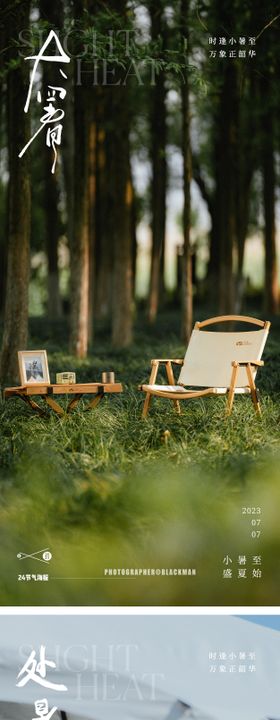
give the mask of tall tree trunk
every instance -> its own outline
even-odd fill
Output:
[[[10,380],[15,382],[18,377],[17,351],[26,348],[28,331],[28,293],[29,271],[30,233],[30,210],[31,206],[30,191],[29,158],[27,153],[19,160],[18,155],[30,137],[30,123],[29,116],[23,112],[28,87],[29,73],[28,63],[19,56],[17,47],[11,44],[9,59],[18,61],[18,65],[10,69],[8,74],[7,89],[8,100],[7,104],[8,148],[9,159],[8,232],[8,254],[3,343],[2,348],[0,375],[2,381]],[[11,12],[9,18],[9,35],[10,43],[18,39],[19,32],[29,27],[30,0],[22,0],[15,12]],[[17,112],[21,112],[20,120]]]
[[[96,225],[95,221],[96,215],[96,176],[97,154],[97,126],[94,107],[96,100],[95,92],[90,99],[90,110],[91,118],[89,126],[89,175],[88,188],[89,236],[89,302],[88,329],[89,343],[92,344],[94,335],[95,288],[96,260],[95,256],[96,240]]]
[[[245,156],[239,152],[240,166],[240,170],[238,176],[239,180],[238,187],[238,193],[236,211],[236,224],[237,246],[237,266],[236,281],[234,297],[234,314],[242,314],[242,310],[244,297],[244,293],[246,289],[246,279],[244,278],[243,271],[245,248],[248,227],[249,217],[250,193],[251,183],[253,175],[253,164],[249,165],[249,153]],[[243,163],[247,156],[248,168],[249,172],[247,173]]]
[[[88,88],[84,86],[75,86],[74,95],[74,140],[75,144],[74,165],[74,212],[73,241],[71,251],[71,310],[70,347],[73,354],[80,358],[87,356],[89,336],[89,280],[90,258],[89,217],[89,196],[88,189],[89,167],[89,119]],[[87,6],[86,0],[79,0],[75,5],[76,16],[80,18]]]
[[[5,299],[6,271],[6,259],[7,261],[5,249],[6,251],[6,245],[5,247],[4,242],[0,241],[0,317],[2,316],[4,308]]]
[[[137,240],[137,216],[135,196],[135,191],[131,167],[131,163],[129,164],[130,180],[132,191],[131,221],[132,243],[132,293],[134,300],[136,295],[136,281],[137,259],[137,253],[138,249]]]
[[[68,91],[64,100],[65,106],[65,123],[63,131],[63,140],[61,148],[62,154],[63,175],[65,194],[66,218],[66,230],[67,244],[71,259],[71,251],[74,241],[74,106],[73,99],[74,91],[73,68],[73,63],[70,63],[67,70],[68,84]],[[68,297],[67,299],[67,312],[68,310]],[[70,278],[70,286],[71,284],[71,276]]]
[[[130,123],[129,100],[129,85],[121,83],[111,88],[112,114],[114,125],[110,127],[114,140],[114,148],[112,162],[112,179],[115,189],[113,203],[114,233],[114,259],[112,313],[112,343],[117,348],[125,348],[132,342],[133,301],[132,292],[132,210],[133,194],[130,173],[130,148],[129,137]],[[113,0],[112,5],[124,22],[127,11],[126,0]],[[116,72],[116,82],[118,82],[118,72]]]
[[[166,217],[166,186],[167,178],[166,155],[166,93],[164,77],[164,71],[160,71],[157,76],[155,86],[151,88],[150,96],[151,100],[151,142],[152,176],[151,208],[152,218],[152,245],[150,282],[148,306],[148,317],[151,324],[155,321],[158,311],[159,299],[163,284],[164,266],[163,258],[164,252]],[[150,6],[151,22],[151,31],[152,41],[164,40],[163,11],[161,5],[157,0],[151,0]]]
[[[115,147],[113,162],[113,178],[115,182],[114,213],[115,226],[114,231],[114,264],[113,287],[112,324],[112,342],[115,347],[124,348],[132,342],[132,316],[133,308],[132,285],[132,232],[131,213],[133,198],[133,194],[130,176],[129,159],[129,120],[127,102],[128,104],[128,88],[120,86],[113,89],[114,99],[114,117],[118,117],[118,122],[114,129]]]
[[[265,248],[265,277],[264,300],[265,311],[269,313],[276,313],[279,305],[279,292],[277,266],[276,237],[275,216],[275,172],[274,149],[274,120],[272,110],[270,106],[269,89],[266,78],[262,84],[262,97],[263,109],[262,120],[263,138],[262,142],[263,188],[263,197],[265,226],[264,230]]]
[[[62,307],[59,286],[58,247],[60,228],[59,199],[58,166],[57,165],[54,175],[51,171],[53,160],[52,153],[46,150],[45,155],[44,169],[45,201],[44,207],[46,216],[46,247],[48,267],[48,297],[47,306],[48,318],[52,321],[59,319],[62,314]],[[49,2],[49,0],[40,0],[40,14],[42,19],[49,22],[51,26],[57,29],[62,27],[62,5],[61,0],[56,0],[55,4]],[[47,90],[48,86],[55,86],[57,82],[57,70],[52,63],[43,62],[43,94],[45,99],[47,96]]]
[[[219,247],[217,227],[215,212],[215,205],[212,191],[208,188],[200,167],[199,157],[192,151],[192,175],[193,179],[197,184],[203,199],[206,203],[211,222],[211,227],[209,233],[209,258],[207,266],[207,273],[206,277],[207,285],[207,295],[210,300],[214,302],[217,300],[217,289],[219,273]]]
[[[184,201],[183,216],[183,226],[184,242],[182,262],[182,309],[181,332],[183,341],[187,343],[190,337],[192,329],[193,315],[192,278],[192,265],[190,240],[191,206],[190,187],[192,170],[190,136],[190,120],[189,95],[188,70],[186,70],[181,87],[182,103],[182,136],[183,170]],[[188,45],[188,26],[189,0],[181,0],[181,10],[183,35],[186,40]]]
[[[49,151],[45,153],[45,194],[46,232],[46,244],[48,268],[48,276],[47,280],[48,286],[47,314],[50,321],[57,321],[62,315],[62,306],[59,287],[58,247],[58,243],[60,231],[60,219],[58,207],[59,193],[59,188],[57,180],[57,168],[54,174],[51,171],[53,160],[52,154]]]
[[[237,120],[237,173],[238,181],[235,185],[236,199],[235,198],[236,210],[237,261],[236,291],[235,294],[235,305],[234,312],[241,315],[243,302],[244,292],[246,285],[243,275],[243,270],[245,247],[249,221],[250,195],[253,176],[256,165],[256,156],[253,139],[256,133],[256,119],[253,109],[256,103],[256,83],[254,78],[249,78],[246,83],[247,87],[243,87],[243,96],[239,104]]]
[[[112,303],[113,257],[112,239],[114,234],[113,201],[115,189],[112,173],[112,162],[115,146],[113,134],[110,130],[110,124],[109,120],[111,111],[110,100],[112,88],[97,87],[97,140],[96,195],[96,299],[96,318],[105,319],[111,315]]]
[[[5,220],[0,229],[0,317],[3,317],[5,299],[7,264],[7,236],[8,234],[7,213],[5,213]],[[0,96],[1,100],[0,123],[0,129],[1,137],[6,139],[7,135],[6,120],[4,110],[7,101],[5,84],[3,79],[4,73],[5,52],[0,53]],[[5,20],[5,14],[0,23],[0,46],[2,49],[7,47],[7,31],[8,29]],[[3,208],[7,208],[7,196],[6,185],[1,181],[0,194],[0,201]]]
[[[236,181],[236,117],[238,100],[237,96],[236,73],[234,63],[225,68],[224,80],[221,92],[220,111],[217,128],[219,137],[219,152],[217,172],[217,183],[216,210],[217,214],[220,257],[219,270],[219,309],[222,314],[231,314],[234,310],[234,293],[233,252],[236,241],[235,185]]]
[[[75,88],[75,103],[74,118],[75,140],[74,175],[74,234],[71,252],[71,332],[70,341],[71,351],[78,357],[82,358],[87,355],[88,347],[89,312],[89,234],[88,173],[88,113],[86,93],[85,88]]]

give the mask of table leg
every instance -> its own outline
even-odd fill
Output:
[[[75,394],[74,396],[68,404],[67,407],[66,412],[68,413],[72,410],[78,405],[79,401],[82,396],[82,393],[78,394]]]
[[[48,417],[47,413],[33,400],[28,396],[20,394],[17,394],[13,397],[18,397],[22,399],[29,407],[41,416],[44,417]]]
[[[45,396],[41,396],[50,408],[54,410],[59,416],[63,416],[66,414],[64,410],[53,398],[48,395],[43,395]]]
[[[96,407],[103,398],[104,397],[104,393],[103,392],[99,392],[98,394],[94,396],[94,397],[85,408],[85,411],[87,411]]]

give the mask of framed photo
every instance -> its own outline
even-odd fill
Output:
[[[45,350],[34,350],[30,351],[18,351],[19,371],[21,385],[50,384],[49,370],[48,367],[47,354]]]

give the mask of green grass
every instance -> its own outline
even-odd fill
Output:
[[[265,352],[266,365],[259,375],[263,415],[258,419],[248,398],[236,398],[231,418],[226,418],[224,398],[182,402],[182,416],[176,415],[170,402],[154,400],[147,421],[140,420],[143,398],[136,385],[148,379],[151,357],[182,357],[185,351],[179,341],[174,317],[171,313],[160,319],[155,332],[139,323],[135,343],[128,352],[113,352],[101,327],[93,351],[84,362],[68,356],[62,330],[33,322],[31,347],[47,347],[52,381],[57,371],[75,369],[78,381],[90,381],[100,377],[103,370],[114,369],[117,379],[124,384],[125,393],[104,400],[96,410],[84,414],[79,407],[69,416],[61,419],[50,412],[47,420],[36,416],[17,399],[1,405],[0,466],[0,528],[1,604],[235,604],[277,604],[277,568],[279,564],[279,458],[280,380],[279,369],[280,328],[275,322]],[[139,580],[68,580],[64,578],[102,578],[104,567],[197,567],[197,578],[143,578]],[[231,554],[263,555],[264,577],[260,580],[221,580],[223,556]],[[46,583],[17,583],[17,573],[43,571],[28,560],[19,563],[16,556],[19,551],[29,552],[48,546],[53,550],[53,561],[47,569],[52,577],[63,578]],[[243,505],[262,506],[261,538],[253,540],[251,518],[242,515]],[[164,430],[170,431],[168,441],[164,443]]]

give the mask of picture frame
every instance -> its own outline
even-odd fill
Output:
[[[50,380],[47,355],[46,350],[26,350],[22,351],[18,351],[18,357],[20,381],[22,386],[33,385],[50,385]]]

